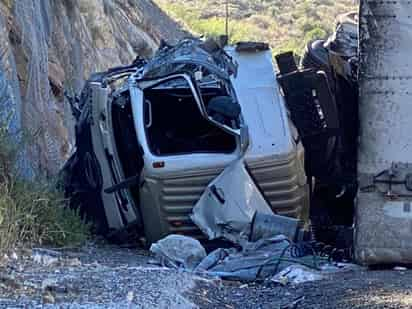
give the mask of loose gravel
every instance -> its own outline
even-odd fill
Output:
[[[159,267],[152,263],[152,258],[147,251],[139,249],[129,249],[103,245],[91,245],[78,250],[67,250],[53,253],[53,259],[48,259],[48,250],[19,250],[0,259],[0,308],[184,308],[280,308],[284,309],[305,308],[412,308],[412,271],[405,269],[372,271],[359,267],[352,271],[331,275],[323,280],[294,286],[283,286],[268,282],[248,284],[196,276],[187,272]],[[39,258],[39,254],[44,254],[46,258]]]

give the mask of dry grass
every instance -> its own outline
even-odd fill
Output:
[[[77,212],[68,208],[65,201],[55,185],[39,179],[33,180],[28,180],[20,176],[17,160],[24,144],[9,136],[7,123],[2,123],[0,127],[0,252],[19,245],[29,246],[34,245],[70,246],[82,244],[89,236],[89,226],[83,222]]]

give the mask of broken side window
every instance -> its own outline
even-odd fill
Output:
[[[231,153],[235,151],[237,147],[237,141],[235,136],[226,132],[203,117],[201,111],[190,86],[184,78],[179,77],[144,90],[144,115],[147,139],[151,152],[156,155],[171,155],[193,153]],[[224,109],[230,99],[226,94],[224,90],[217,87],[209,87],[202,92],[202,98],[207,108],[210,104],[216,113],[222,114],[219,109]],[[223,111],[223,116],[228,118],[221,120],[230,123],[231,114],[239,116],[236,111]]]

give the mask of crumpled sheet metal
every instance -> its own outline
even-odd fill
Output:
[[[227,249],[219,248],[209,254],[195,269],[196,272],[205,273],[211,276],[215,276],[227,280],[246,281],[246,282],[266,279],[275,274],[280,270],[290,265],[290,262],[286,262],[279,258],[282,256],[286,259],[290,257],[290,253],[286,251],[290,244],[286,237],[282,236],[278,236],[273,238],[250,244],[249,248],[239,251],[233,248]]]
[[[301,226],[301,221],[297,219],[273,214],[263,214],[259,212],[256,212],[253,219],[251,224],[251,228],[249,240],[252,242],[262,239],[270,238],[278,235],[282,235],[286,236],[289,240],[294,241],[297,237],[299,230],[299,226]]]
[[[326,43],[326,47],[342,56],[350,58],[352,57],[356,57],[358,53],[358,12],[351,12],[338,16],[337,21],[337,26],[334,34],[330,37]]]
[[[252,220],[256,212],[269,215],[274,214],[246,169],[243,160],[239,159],[230,165],[215,179],[210,183],[194,208],[191,217],[193,221],[211,240],[223,237],[235,243],[241,244],[249,240]]]
[[[329,60],[337,74],[351,81],[357,80],[357,74],[356,69],[353,68],[353,64],[357,64],[358,62],[359,30],[358,32],[359,24],[359,14],[356,12],[351,12],[349,13],[338,16],[337,21],[336,29],[332,36],[327,41],[324,46],[329,50]]]
[[[186,39],[173,46],[164,46],[159,49],[151,60],[144,67],[140,77],[146,79],[160,78],[168,75],[186,72],[193,72],[200,66],[205,67],[213,74],[225,80],[229,80],[231,75],[236,75],[237,71],[237,65],[231,57],[221,48],[215,44],[213,45],[217,48],[211,49],[210,46],[211,40],[204,42],[194,39]]]

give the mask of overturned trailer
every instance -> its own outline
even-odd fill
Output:
[[[360,108],[361,130],[358,168],[359,172],[359,191],[356,210],[355,254],[358,261],[365,264],[402,263],[410,264],[412,260],[412,244],[410,240],[412,219],[411,205],[412,199],[412,172],[411,163],[412,141],[410,133],[412,114],[410,100],[412,92],[412,79],[411,74],[412,60],[410,56],[412,37],[411,17],[412,13],[412,1],[364,1],[360,5]]]
[[[185,234],[201,238],[202,234],[189,217],[194,206],[210,182],[214,179],[232,162],[242,157],[255,183],[274,212],[308,222],[309,210],[308,183],[304,168],[304,151],[296,130],[291,122],[275,78],[271,51],[263,44],[239,44],[235,47],[222,48],[214,41],[185,40],[174,46],[162,46],[150,61],[138,59],[131,65],[96,74],[88,81],[79,99],[71,101],[76,119],[76,151],[64,167],[66,192],[74,208],[78,206],[83,214],[97,221],[98,229],[105,234],[122,238],[142,231],[149,244],[171,233]]]

